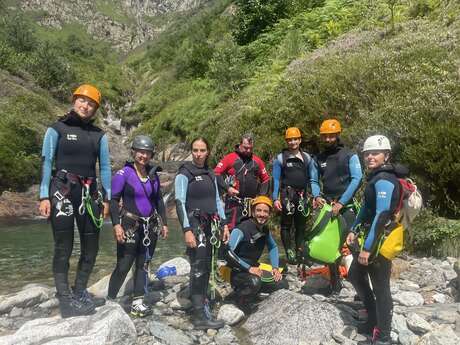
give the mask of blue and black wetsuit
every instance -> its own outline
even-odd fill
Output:
[[[113,225],[121,224],[125,232],[126,239],[124,243],[117,243],[117,265],[111,276],[108,291],[108,297],[115,299],[131,267],[135,261],[134,283],[133,292],[135,297],[142,296],[147,292],[148,284],[148,265],[154,253],[161,224],[167,225],[165,208],[160,188],[160,181],[155,167],[147,166],[148,176],[146,180],[141,180],[136,171],[133,163],[127,162],[123,168],[116,173],[112,179],[112,199],[110,205],[111,216]],[[121,199],[123,206],[120,213],[119,204]],[[157,217],[158,213],[161,218],[161,223]]]
[[[390,289],[391,261],[376,252],[380,240],[385,231],[390,231],[394,227],[393,218],[399,201],[400,189],[398,178],[407,174],[407,169],[401,166],[397,167],[389,164],[372,171],[368,177],[364,195],[364,203],[352,227],[352,231],[356,231],[359,224],[364,227],[365,239],[362,249],[371,253],[370,262],[368,266],[361,265],[357,260],[356,253],[348,274],[348,278],[353,285],[364,304],[368,312],[369,317],[368,321],[371,326],[377,326],[380,330],[381,336],[389,338],[391,327],[391,317],[393,304]],[[372,283],[372,289],[369,284],[368,275]]]
[[[66,296],[70,294],[68,280],[69,260],[73,249],[74,231],[74,222],[76,221],[80,235],[81,251],[77,269],[74,291],[78,294],[82,293],[86,288],[90,274],[94,266],[99,246],[99,232],[95,223],[88,213],[82,207],[83,183],[89,184],[89,192],[92,197],[91,204],[95,218],[99,216],[103,206],[98,201],[98,190],[96,180],[96,162],[99,161],[103,198],[110,201],[111,189],[110,183],[111,175],[110,160],[107,137],[102,130],[90,123],[84,121],[72,110],[67,115],[47,129],[43,142],[42,157],[43,162],[42,171],[42,179],[40,187],[40,200],[49,199],[51,203],[51,223],[55,242],[53,264],[53,271],[58,296]],[[53,163],[56,171],[53,176]]]
[[[313,159],[306,153],[301,151],[296,155],[292,154],[289,150],[283,150],[275,159],[273,163],[273,175],[274,187],[272,196],[273,200],[280,200],[282,204],[281,225],[281,237],[286,254],[286,256],[292,264],[295,260],[294,255],[296,255],[297,263],[301,261],[304,245],[306,223],[307,219],[304,215],[307,211],[308,205],[308,187],[311,182],[311,176],[315,167]],[[295,231],[295,250],[292,245],[292,225],[294,225]],[[304,208],[303,212],[299,209],[299,205]]]
[[[270,262],[273,268],[279,268],[279,254],[277,245],[270,232],[267,226],[257,224],[255,220],[252,218],[241,223],[232,230],[229,242],[227,248],[227,259],[228,265],[232,268],[231,279],[232,286],[240,297],[253,297],[259,292],[269,292],[288,287],[287,281],[283,280],[276,282],[272,281],[262,282],[261,278],[248,272],[250,268],[259,266],[258,262],[262,254],[265,247],[267,246],[269,254]]]
[[[210,243],[211,233],[211,218],[217,214],[224,224],[226,220],[219,193],[215,175],[213,171],[206,166],[202,167],[197,167],[191,162],[187,162],[180,167],[175,180],[175,191],[176,209],[180,223],[184,232],[191,231],[195,234],[197,244],[197,248],[187,248],[187,252],[189,256],[191,264],[190,281],[190,287],[192,302],[196,308],[202,308],[204,299],[207,293],[210,275],[212,248]]]

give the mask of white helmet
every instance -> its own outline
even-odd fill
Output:
[[[375,135],[367,138],[364,143],[363,148],[363,152],[374,150],[386,150],[391,151],[391,147],[389,139],[385,136],[381,135]]]

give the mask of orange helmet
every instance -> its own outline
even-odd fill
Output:
[[[252,200],[252,206],[257,206],[255,205],[260,204],[262,203],[268,205],[270,209],[273,208],[273,201],[268,197],[264,195],[259,195],[261,196],[258,196],[253,199]]]
[[[101,94],[99,90],[95,87],[91,85],[87,84],[82,84],[84,85],[80,85],[74,92],[73,94],[74,100],[76,96],[85,96],[96,102],[97,106],[100,106],[101,98]]]
[[[285,137],[286,141],[288,139],[297,138],[301,138],[301,133],[299,129],[300,128],[295,127],[291,127],[287,129],[285,133]]]
[[[341,131],[341,126],[339,121],[335,119],[329,119],[324,121],[323,121],[320,128],[320,134],[339,134]]]

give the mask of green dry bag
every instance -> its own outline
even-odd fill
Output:
[[[324,263],[333,263],[340,257],[341,239],[340,223],[338,217],[332,217],[332,206],[326,203],[322,208],[314,223],[312,230],[309,237],[306,242],[306,246],[308,249],[308,256],[314,260]]]

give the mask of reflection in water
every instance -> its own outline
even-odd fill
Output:
[[[37,221],[5,222],[0,223],[0,295],[16,291],[29,283],[43,283],[54,286],[51,269],[53,253],[53,239],[50,225],[44,221]],[[111,273],[115,266],[116,260],[116,247],[110,223],[106,223],[101,231],[100,246],[97,262],[90,280],[90,285],[105,275]],[[162,262],[178,256],[185,256],[185,247],[179,225],[176,220],[169,220],[169,238],[165,240],[159,240],[151,266],[151,270],[155,271]],[[74,250],[71,257],[69,282],[73,281],[80,250],[79,232],[75,230]]]

